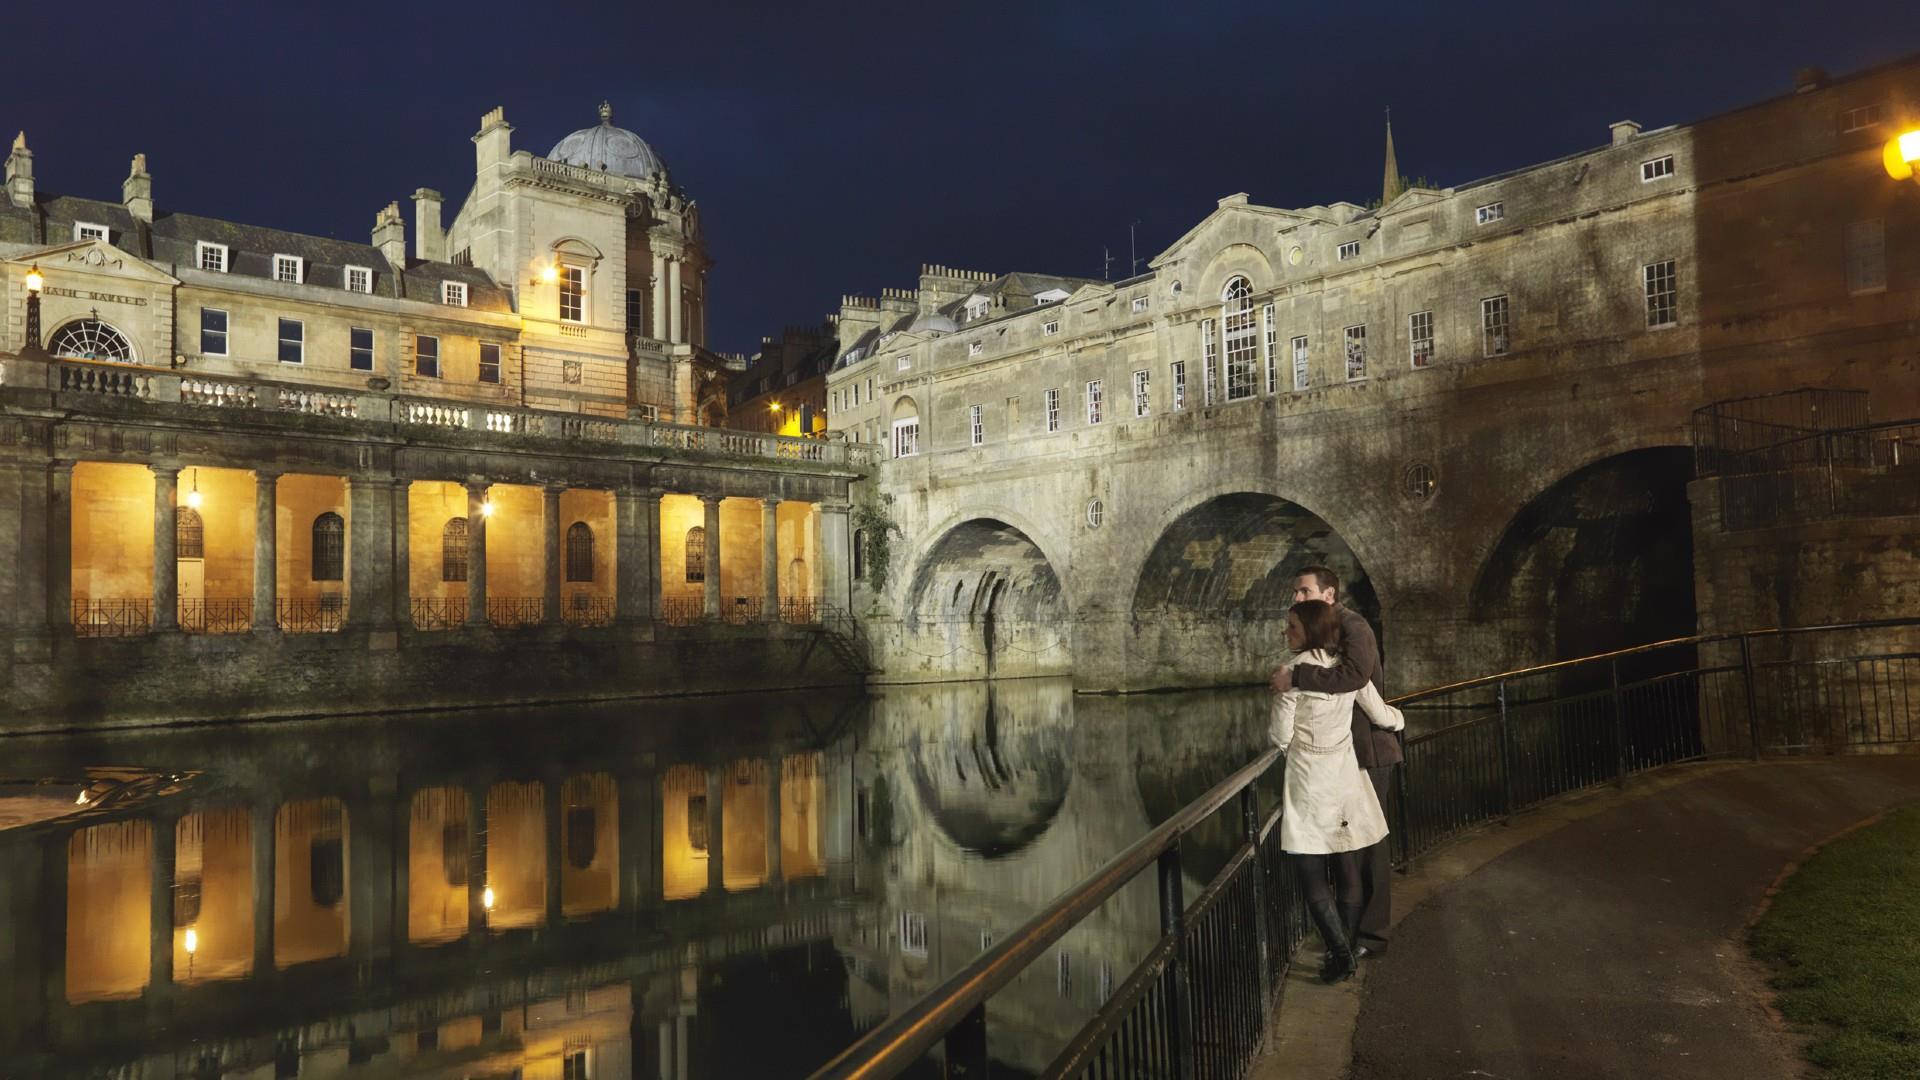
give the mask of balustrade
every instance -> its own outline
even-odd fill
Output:
[[[724,621],[737,625],[743,625],[761,621],[764,614],[763,601],[758,597],[736,596],[726,598],[722,605],[722,617]]]
[[[681,626],[691,625],[704,620],[704,600],[700,597],[663,597],[660,601],[660,614],[659,621],[668,625]]]
[[[344,624],[345,607],[338,595],[309,599],[279,598],[276,603],[278,627],[283,631],[293,633],[309,633],[338,632]]]
[[[458,629],[464,625],[466,618],[467,602],[465,597],[415,597],[410,598],[410,612],[411,620],[416,629],[433,631]]]
[[[60,368],[60,391],[100,394],[104,396],[148,399],[153,396],[151,374],[124,367],[76,363],[61,363]]]
[[[147,634],[151,627],[151,602],[149,598],[116,598],[112,599],[76,599],[72,605],[72,621],[75,634],[81,637],[115,637]]]
[[[563,619],[569,625],[580,627],[602,627],[611,625],[615,617],[615,607],[613,599],[609,597],[574,594],[563,609]]]
[[[257,408],[257,392],[254,386],[243,383],[210,380],[202,378],[183,378],[180,382],[180,400],[185,404],[221,408]]]
[[[818,598],[806,597],[787,597],[780,600],[781,621],[793,624],[815,624],[821,621],[822,606]]]
[[[206,598],[181,598],[177,603],[179,627],[183,632],[202,634],[233,634],[249,632],[252,624],[253,603],[251,597],[210,597]]]
[[[541,624],[544,617],[544,597],[487,597],[486,610],[489,623],[498,628],[516,628]]]
[[[283,411],[314,415],[359,418],[358,398],[349,394],[281,388],[277,391],[279,408]]]
[[[399,418],[405,423],[416,425],[464,430],[470,426],[470,412],[466,406],[433,401],[405,400],[399,403]]]

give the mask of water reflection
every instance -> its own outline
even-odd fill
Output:
[[[548,713],[322,723],[8,741],[10,766],[60,777],[103,763],[198,774],[172,787],[0,831],[0,1059],[35,1076],[88,1075],[135,1065],[143,1076],[355,1075],[657,1077],[798,1076],[953,972],[1249,754],[1264,721],[1256,693],[1077,699],[1063,680],[891,688],[870,699],[724,699]],[[1158,933],[1152,882],[1140,882],[1088,921],[988,1010],[992,1053],[1014,1071],[1037,1071],[1105,998]],[[1195,847],[1189,896],[1231,848],[1230,823]]]

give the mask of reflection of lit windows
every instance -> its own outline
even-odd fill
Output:
[[[899,916],[899,938],[901,951],[906,955],[924,958],[928,953],[926,919],[924,914],[904,912]]]
[[[703,856],[707,853],[709,840],[708,805],[707,795],[703,794],[688,795],[686,816],[688,844],[691,850]]]
[[[597,850],[597,818],[595,808],[591,806],[574,806],[567,808],[565,818],[565,852],[568,863],[577,870],[585,870],[592,866]]]
[[[1064,949],[1057,954],[1056,984],[1059,995],[1063,997],[1070,997],[1072,989],[1072,972],[1070,955]]]
[[[588,1051],[581,1050],[570,1053],[563,1059],[563,1067],[562,1080],[589,1080],[588,1061]]]
[[[866,787],[859,787],[855,793],[855,823],[857,833],[864,839],[872,839],[872,824],[870,792]]]
[[[980,933],[980,948],[983,953],[988,950],[993,946],[995,938],[992,930],[982,930]]]
[[[449,888],[464,888],[469,882],[469,851],[468,828],[466,820],[447,821],[442,827],[441,846],[444,877]]]

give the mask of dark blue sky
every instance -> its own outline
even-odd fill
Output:
[[[1801,65],[1842,73],[1920,50],[1920,5],[1886,2],[1407,4],[924,5],[490,3],[447,4],[29,4],[9,10],[0,127],[27,130],[41,189],[116,199],[131,154],[147,152],[160,206],[364,241],[377,208],[426,184],[448,195],[448,220],[472,182],[471,135],[485,109],[504,104],[519,147],[543,153],[611,98],[618,122],[648,138],[701,206],[714,260],[711,328],[717,348],[750,351],[760,335],[837,310],[840,294],[913,285],[920,263],[1100,276],[1103,244],[1126,277],[1129,221],[1137,220],[1142,265],[1233,191],[1280,207],[1371,198],[1380,190],[1382,107],[1392,105],[1402,171],[1450,185],[1606,142],[1608,122],[1626,117],[1660,127],[1787,91]]]

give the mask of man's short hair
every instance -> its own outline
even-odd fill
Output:
[[[1337,573],[1327,566],[1315,564],[1302,567],[1297,570],[1295,576],[1296,581],[1301,577],[1312,576],[1316,581],[1320,589],[1333,591],[1338,596],[1341,583]]]

